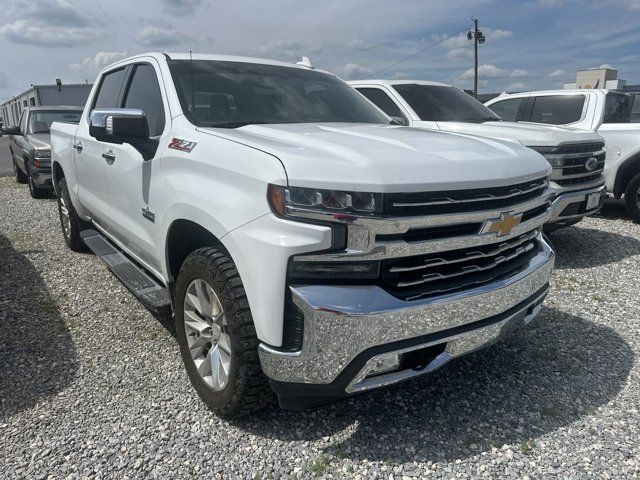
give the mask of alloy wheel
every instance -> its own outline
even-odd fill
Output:
[[[59,198],[59,207],[61,219],[62,226],[65,237],[70,238],[71,234],[71,222],[69,210],[65,200],[61,195]]]
[[[211,286],[204,279],[195,279],[188,285],[184,301],[184,328],[191,357],[202,380],[214,391],[221,391],[227,386],[231,368],[232,355],[231,338],[228,332],[228,324],[225,317],[225,312],[217,295]]]

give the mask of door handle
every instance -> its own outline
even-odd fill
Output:
[[[81,153],[83,149],[83,146],[81,142],[76,142],[78,143],[73,144],[73,148],[79,153]]]
[[[115,161],[116,157],[115,153],[111,150],[108,151],[103,153],[102,152],[102,157],[106,160],[108,164],[113,164]]]

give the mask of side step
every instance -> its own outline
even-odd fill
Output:
[[[168,289],[160,284],[129,258],[113,244],[97,231],[92,229],[87,229],[80,233],[81,237],[90,250],[104,261],[109,269],[134,295],[145,307],[154,312],[161,312],[171,308],[171,298]]]

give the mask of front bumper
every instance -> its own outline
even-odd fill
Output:
[[[52,172],[51,167],[45,168],[37,168],[33,167],[31,171],[31,175],[35,184],[39,188],[52,188]]]
[[[577,219],[596,213],[602,208],[606,194],[606,189],[604,185],[601,185],[585,190],[564,192],[557,195],[552,202],[551,211],[551,215],[547,223],[550,224],[562,224],[572,222]],[[600,198],[598,206],[587,210],[587,198],[593,194],[599,194]]]
[[[284,352],[261,343],[259,351],[263,371],[269,377],[283,407],[307,406],[404,380],[431,371],[456,357],[490,344],[515,326],[528,322],[537,312],[539,306],[546,293],[555,255],[550,246],[540,237],[541,249],[525,270],[507,279],[457,293],[408,302],[397,299],[378,286],[328,286],[322,285],[291,287],[293,301],[304,314],[304,332],[302,349],[297,352]],[[421,348],[435,339],[440,343],[446,343],[442,356],[420,370],[400,371],[368,378],[365,371],[381,355],[400,350],[404,353]]]

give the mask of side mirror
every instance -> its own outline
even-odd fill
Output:
[[[405,118],[397,116],[391,116],[392,124],[395,125],[399,125],[406,126],[407,124],[407,120],[406,122]]]
[[[89,126],[89,134],[98,140],[103,142],[120,144],[127,143],[136,145],[150,141],[147,118],[144,112],[138,109],[127,109],[119,108],[117,109],[96,109],[91,112]]]
[[[22,134],[20,130],[19,126],[9,126],[11,127],[6,127],[3,129],[3,133],[8,135],[21,136]]]

